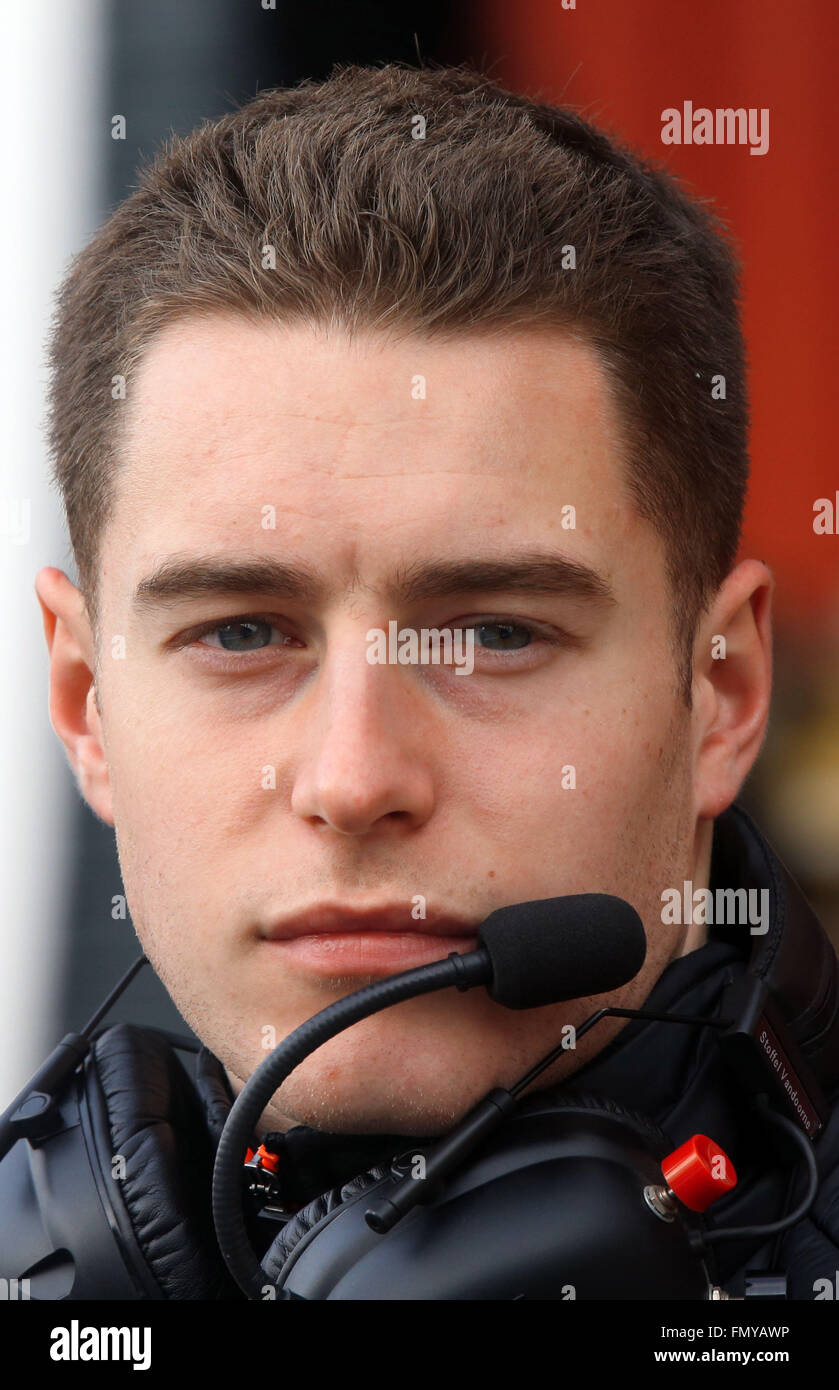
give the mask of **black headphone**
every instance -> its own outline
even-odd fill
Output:
[[[663,1183],[659,1159],[674,1146],[654,1123],[602,1097],[545,1094],[525,1098],[517,1112],[448,1187],[445,1205],[419,1207],[383,1241],[363,1220],[370,1199],[389,1190],[407,1168],[396,1156],[319,1195],[280,1227],[263,1261],[262,1298],[347,1298],[586,1297],[593,1286],[612,1298],[632,1287],[638,1297],[702,1298],[711,1279],[686,1242],[686,1222],[661,1220],[642,1201],[627,1208],[626,1189]],[[58,1107],[62,1128],[40,1142],[15,1144],[0,1167],[4,1223],[2,1272],[35,1299],[223,1299],[243,1296],[223,1261],[213,1224],[210,1197],[213,1155],[197,1092],[166,1034],[120,1023],[100,1033]],[[547,1247],[546,1203],[574,1216],[557,1224]],[[579,1224],[584,1212],[596,1214],[598,1225],[581,1243]],[[667,1260],[668,1292],[662,1294],[652,1274]],[[521,1246],[509,1268],[497,1252],[512,1255],[511,1232]],[[126,1158],[123,1175],[113,1178],[114,1156]],[[493,1293],[518,1277],[522,1287]],[[384,1267],[377,1255],[377,1247],[387,1250]]]
[[[812,913],[789,920],[786,869],[774,858],[769,863],[782,906],[768,935],[754,938],[746,973],[727,987],[717,1019],[616,1009],[600,1010],[577,1030],[577,1038],[608,1014],[714,1028],[722,1052],[776,1140],[775,1163],[804,1157],[810,1179],[797,1209],[766,1225],[712,1230],[702,1214],[710,1199],[728,1190],[734,1167],[711,1138],[699,1135],[679,1147],[651,1120],[610,1100],[561,1087],[520,1095],[561,1052],[555,1048],[508,1092],[496,1087],[443,1139],[414,1142],[294,1211],[285,1208],[268,1152],[249,1150],[254,1122],[285,1075],[322,1042],[369,1013],[431,989],[484,987],[496,1001],[514,1009],[604,992],[633,977],[643,960],[643,929],[630,905],[598,894],[502,909],[483,923],[478,950],[382,980],[331,1005],[286,1038],[253,1074],[230,1111],[215,1152],[200,1098],[175,1049],[197,1047],[160,1030],[124,1024],[98,1029],[108,1009],[146,959],[139,958],[80,1034],[68,1034],[0,1119],[0,1274],[36,1299],[532,1299],[599,1298],[700,1299],[727,1296],[716,1286],[715,1247],[722,1240],[768,1237],[802,1220],[819,1188],[813,1145],[831,1113],[823,1093],[839,1081],[839,989],[836,955]],[[270,1245],[260,1261],[252,1246],[268,1230]]]

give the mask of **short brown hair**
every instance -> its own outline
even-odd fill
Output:
[[[505,91],[473,69],[388,66],[336,68],[326,81],[263,92],[246,106],[168,143],[140,175],[138,186],[74,261],[60,291],[51,348],[49,442],[85,600],[96,628],[98,553],[115,491],[120,404],[111,398],[112,376],[130,377],[153,335],[165,323],[191,312],[225,309],[286,321],[444,335],[527,326],[576,326],[599,353],[618,401],[627,447],[627,480],[638,512],[654,526],[664,542],[682,695],[690,704],[691,654],[697,619],[735,561],[748,472],[745,370],[738,307],[738,267],[725,227],[701,200],[687,195],[672,176],[609,139],[575,113]],[[275,268],[263,268],[264,247],[275,247]]]

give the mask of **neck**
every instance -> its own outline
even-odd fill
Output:
[[[693,883],[695,889],[704,889],[710,887],[710,870],[714,823],[713,819],[698,821],[694,843],[693,861],[689,877]],[[705,945],[707,940],[707,925],[703,923],[690,922],[687,927],[681,949],[675,954],[674,958],[680,958]]]

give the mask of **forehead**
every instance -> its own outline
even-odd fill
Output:
[[[261,525],[265,507],[275,507],[283,536],[316,545],[345,539],[374,557],[389,542],[408,543],[441,528],[554,530],[571,555],[584,540],[639,528],[626,488],[620,425],[604,369],[584,339],[562,331],[529,330],[463,335],[443,341],[417,335],[395,339],[371,332],[350,339],[345,333],[219,314],[182,319],[166,327],[149,346],[129,390],[110,540],[132,570],[164,551],[267,540]],[[577,532],[561,529],[561,508],[572,504],[578,513]]]

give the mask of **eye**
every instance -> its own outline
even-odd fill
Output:
[[[517,650],[530,645],[534,635],[533,629],[521,623],[497,621],[477,623],[472,625],[476,641],[485,649],[499,652]]]
[[[286,646],[299,645],[295,639],[280,631],[268,617],[246,615],[233,618],[221,623],[208,624],[186,635],[186,643],[212,647],[231,653],[257,651],[272,645]],[[271,641],[275,633],[280,641]]]

